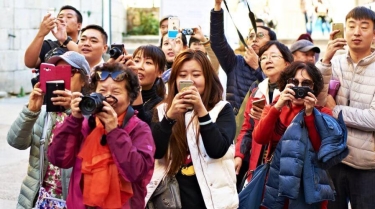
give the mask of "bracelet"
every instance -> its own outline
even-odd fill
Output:
[[[199,122],[200,127],[201,126],[209,124],[213,121],[210,119],[210,120],[203,122]]]
[[[170,123],[168,124],[174,125],[172,124],[176,123],[176,120],[172,119],[167,116],[167,114],[164,115],[165,119]]]
[[[208,38],[207,37],[207,41],[203,42],[199,42],[201,43],[199,44],[206,45],[210,43],[210,39]]]

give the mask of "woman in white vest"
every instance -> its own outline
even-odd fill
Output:
[[[161,181],[166,176],[175,176],[178,181],[182,208],[189,208],[230,209],[238,208],[238,197],[236,189],[236,181],[234,165],[234,153],[233,140],[235,133],[235,119],[231,105],[221,99],[223,90],[219,79],[206,55],[202,51],[187,50],[180,53],[173,63],[171,75],[168,85],[169,93],[164,103],[157,107],[158,113],[151,126],[156,147],[155,160],[155,167],[152,179],[147,188],[146,202],[148,201]],[[180,84],[190,82],[194,83],[190,87],[180,88]]]

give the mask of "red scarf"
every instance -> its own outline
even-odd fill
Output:
[[[82,146],[82,148],[78,155],[78,157],[82,159],[82,167],[81,171],[83,175],[83,203],[88,206],[99,207],[106,209],[120,208],[132,197],[133,192],[131,183],[126,181],[119,173],[112,157],[108,144],[103,147],[100,143],[101,138],[106,132],[102,124],[98,118],[96,118],[96,127],[87,137]],[[122,115],[118,116],[118,124],[122,124],[125,114],[124,112]]]

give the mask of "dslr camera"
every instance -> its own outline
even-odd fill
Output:
[[[194,31],[193,28],[185,28],[187,29],[182,29],[181,32],[182,33],[185,35],[194,35]]]
[[[308,95],[308,92],[312,92],[312,91],[309,87],[301,86],[302,87],[296,86],[298,87],[293,87],[291,88],[295,93],[294,97],[297,99],[298,98],[303,98]]]
[[[91,115],[102,111],[103,105],[104,107],[103,101],[107,100],[106,99],[101,93],[94,93],[96,92],[92,93],[88,96],[83,96],[82,99],[79,104],[79,107],[83,115]]]
[[[111,49],[109,50],[110,58],[112,58],[117,59],[120,55],[124,54],[124,44],[115,44],[115,43],[111,45]]]

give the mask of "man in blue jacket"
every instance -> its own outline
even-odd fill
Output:
[[[233,110],[236,116],[244,98],[248,91],[251,84],[259,78],[262,79],[262,74],[258,63],[259,59],[257,54],[260,48],[267,42],[271,40],[276,40],[276,35],[270,28],[262,26],[257,26],[257,34],[255,34],[254,30],[251,30],[247,39],[247,44],[250,48],[247,48],[244,56],[239,55],[235,55],[233,50],[229,45],[224,34],[224,24],[223,20],[224,18],[223,11],[221,7],[222,0],[215,0],[215,4],[214,8],[211,12],[210,35],[212,49],[217,57],[221,66],[227,75],[227,92],[226,99],[230,102],[233,107]]]

